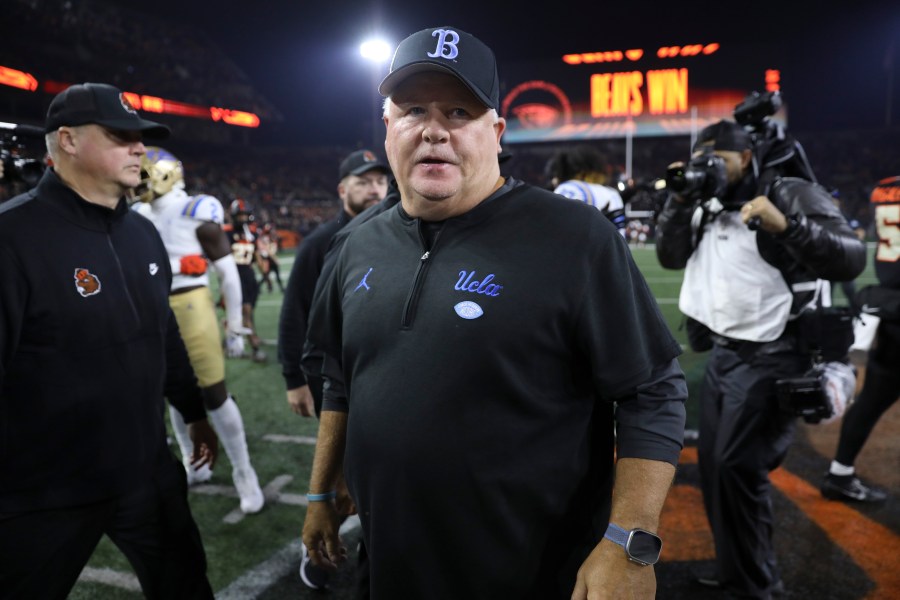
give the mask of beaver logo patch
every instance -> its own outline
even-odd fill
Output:
[[[74,272],[75,285],[78,292],[81,296],[86,297],[94,295],[100,292],[101,288],[101,284],[99,278],[87,269],[83,268],[76,268]]]

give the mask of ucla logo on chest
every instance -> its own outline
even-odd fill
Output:
[[[489,274],[482,279],[476,279],[477,276],[476,271],[468,271],[462,270],[459,274],[459,278],[454,287],[455,290],[481,294],[494,297],[499,296],[503,286],[494,282],[495,274]]]

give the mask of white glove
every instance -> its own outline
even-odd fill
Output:
[[[245,348],[244,336],[238,333],[227,331],[226,334],[226,356],[230,358],[239,358],[243,356]]]

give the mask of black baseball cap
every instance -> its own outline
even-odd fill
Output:
[[[437,71],[451,74],[458,78],[485,106],[499,110],[499,80],[495,56],[489,47],[470,34],[453,27],[446,26],[426,29],[410,35],[399,44],[393,57],[389,73],[381,83],[378,89],[382,96],[389,96],[401,81],[413,74],[428,71]]]
[[[749,133],[740,125],[733,121],[721,120],[702,129],[695,144],[694,149],[695,153],[702,145],[711,145],[715,150],[740,152],[751,147],[751,141]]]
[[[386,174],[390,174],[390,168],[383,162],[370,150],[363,149],[354,152],[349,155],[340,163],[339,170],[339,179],[341,180],[350,175],[360,175],[372,170],[381,170]]]
[[[124,131],[141,131],[145,137],[155,139],[166,139],[170,132],[168,127],[159,123],[142,118],[137,111],[120,90],[111,85],[99,83],[74,84],[58,94],[50,103],[45,124],[45,131],[49,133],[63,126],[76,126],[88,124],[95,124],[112,129]]]

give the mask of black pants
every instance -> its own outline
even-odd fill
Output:
[[[700,395],[700,421],[698,451],[702,493],[715,544],[717,576],[728,589],[740,597],[767,599],[780,579],[772,539],[774,520],[771,503],[771,484],[768,474],[782,463],[792,441],[796,418],[779,411],[774,388],[776,379],[801,376],[809,367],[809,358],[786,352],[767,354],[765,346],[751,356],[716,344],[709,359]]]
[[[160,467],[157,477],[149,477],[145,485],[122,496],[82,506],[0,515],[0,599],[65,599],[94,551],[103,534],[107,535],[129,560],[140,582],[144,595],[151,599],[212,599],[213,594],[206,576],[206,559],[199,532],[191,514],[187,499],[186,479],[182,466],[173,459]]]
[[[863,389],[855,402],[851,404],[843,418],[837,452],[834,459],[844,465],[852,466],[878,420],[900,397],[900,374],[897,369],[900,364],[900,323],[883,321],[879,324],[874,345],[869,355]]]

